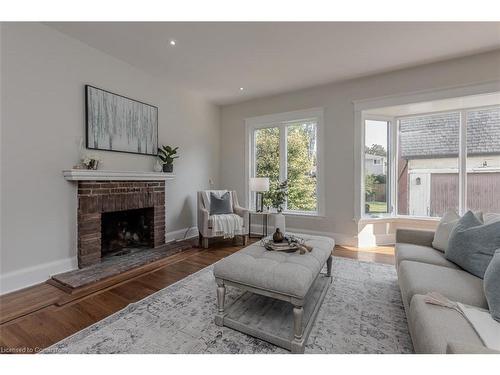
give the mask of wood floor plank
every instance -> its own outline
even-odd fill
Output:
[[[58,301],[67,297],[67,293],[51,285],[45,283],[0,297],[1,324],[0,325],[0,347],[4,352],[11,348],[28,348],[28,352],[45,348],[109,316],[130,304],[138,301],[200,270],[241,249],[243,246],[235,246],[230,240],[214,242],[209,249],[193,248],[171,256],[155,269],[149,269],[127,280],[117,280],[115,284],[105,283],[101,286],[97,285],[86,295],[78,296],[66,304],[58,305]],[[336,246],[334,255],[371,262],[394,263],[394,251],[392,247],[379,247],[371,249],[360,249]]]
[[[0,297],[0,324],[12,319],[13,318],[42,308],[51,305],[61,297],[64,293],[63,291],[53,286],[46,283],[42,283],[13,293],[6,294]]]

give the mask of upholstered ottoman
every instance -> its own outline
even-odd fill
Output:
[[[257,242],[219,261],[213,268],[217,286],[218,313],[215,318],[216,325],[226,326],[259,338],[297,353],[303,352],[308,336],[325,295],[331,282],[332,251],[334,247],[333,239],[317,236],[294,234],[304,239],[305,243],[313,248],[311,252],[302,255],[298,252],[292,253],[269,251]],[[225,294],[227,285],[236,287],[245,291],[225,312],[224,304]],[[327,263],[327,273],[322,275],[321,271]]]

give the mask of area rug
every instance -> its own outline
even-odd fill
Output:
[[[215,282],[212,271],[213,265],[202,270],[137,302],[44,350],[43,353],[260,353],[289,353],[284,349],[225,327],[215,326],[216,300]],[[334,257],[332,274],[333,281],[320,310],[306,347],[305,353],[409,353],[413,352],[395,270],[393,266]],[[227,305],[242,293],[237,289],[228,287],[226,298]]]

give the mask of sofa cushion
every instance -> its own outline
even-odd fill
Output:
[[[496,320],[500,322],[500,250],[497,250],[494,255],[491,261],[486,270],[484,277],[484,290],[485,294],[488,304],[491,316]]]
[[[489,224],[482,224],[471,211],[468,211],[459,221],[451,232],[449,243],[445,253],[447,259],[457,264],[462,268],[476,276],[483,278],[486,269],[496,249],[500,249],[500,222],[493,222]]]
[[[468,321],[456,310],[440,306],[433,305],[425,303],[423,295],[414,295],[411,301],[408,317],[408,323],[414,347],[415,353],[423,353],[442,354],[446,353],[448,342],[454,342],[465,343],[477,347],[484,347],[482,341]]]
[[[449,237],[452,230],[455,226],[460,218],[460,216],[454,210],[450,210],[445,213],[441,219],[437,227],[434,235],[434,239],[432,245],[434,248],[443,252],[445,251],[448,245]]]
[[[500,351],[496,351],[496,350],[485,347],[486,346],[472,345],[467,343],[449,342],[447,346],[446,353],[449,354],[500,354]]]
[[[301,255],[297,252],[293,253],[286,253],[266,250],[259,241],[217,262],[214,267],[214,277],[226,280],[303,299],[327,260],[331,256],[334,245],[333,239],[318,236],[295,234],[304,239],[306,244],[313,247],[311,252]]]
[[[401,262],[405,260],[425,263],[437,265],[451,268],[458,269],[459,267],[453,263],[447,260],[443,252],[440,251],[427,246],[422,246],[404,243],[396,243],[395,248],[396,266],[398,267]]]
[[[429,292],[437,292],[454,301],[478,307],[487,308],[487,304],[483,289],[483,283],[481,279],[465,271],[423,263],[410,261],[402,261],[398,268],[398,279],[404,304],[407,312],[411,300],[414,295],[421,294],[425,295]]]

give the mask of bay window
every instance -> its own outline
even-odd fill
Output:
[[[403,216],[418,217],[441,217],[448,209],[453,209],[462,214],[468,210],[479,210],[485,212],[500,212],[500,106],[495,104],[472,108],[467,107],[426,113],[398,115],[380,115],[385,110],[371,111],[379,115],[363,114],[363,146],[361,211],[365,217]],[[408,112],[408,107],[402,110],[401,106],[393,111]]]

